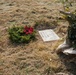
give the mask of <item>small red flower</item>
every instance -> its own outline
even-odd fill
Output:
[[[25,26],[24,29],[23,33],[24,32],[26,34],[32,34],[34,29],[31,27],[29,27]]]
[[[32,34],[33,30],[33,28],[31,26],[29,29],[29,34]]]

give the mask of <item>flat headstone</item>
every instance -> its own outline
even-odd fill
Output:
[[[48,30],[40,30],[39,33],[43,40],[44,41],[48,41],[59,40],[60,39],[56,33],[51,29],[46,29]]]

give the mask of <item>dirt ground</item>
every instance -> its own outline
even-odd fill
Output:
[[[69,11],[75,11],[76,5],[76,1],[74,0],[69,0],[69,4],[68,2],[64,3],[63,1],[65,0],[0,0],[0,75],[76,75],[76,64],[75,60],[76,56],[72,55],[66,56],[68,55],[61,54],[57,54],[56,47],[57,49],[58,45],[62,43],[65,39],[67,31],[67,26],[69,25],[67,21],[62,18],[62,14],[58,11],[63,10],[64,12],[64,6],[67,5],[69,6]],[[37,40],[32,42],[32,41],[28,44],[22,44],[18,45],[16,44],[12,44],[9,39],[8,31],[8,27],[12,27],[14,25],[23,26],[27,25],[31,25],[34,26],[36,22],[40,21],[42,20],[51,24],[53,23],[55,25],[52,29],[58,34],[61,39],[62,40],[50,42],[43,42],[43,41],[38,33],[38,31],[36,35],[37,39]],[[40,27],[42,27],[41,25]]]

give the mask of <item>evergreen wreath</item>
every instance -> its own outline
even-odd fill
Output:
[[[21,26],[17,27],[19,26],[14,26],[10,28],[9,29],[8,31],[10,36],[9,37],[12,42],[17,43],[29,43],[30,41],[35,39],[35,33],[36,33],[33,27],[29,26],[23,26],[25,27]]]

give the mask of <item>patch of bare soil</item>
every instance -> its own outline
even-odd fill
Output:
[[[58,26],[57,22],[54,21],[50,22],[49,22],[45,20],[42,21],[42,20],[38,21],[37,21],[34,27],[36,30],[41,30],[50,29],[54,29]]]
[[[62,19],[62,15],[60,14],[59,10],[63,10],[64,12],[64,2],[60,2],[63,0],[0,0],[0,75],[76,75],[76,69],[75,56],[66,56],[63,54],[58,54],[56,53],[56,49],[59,44],[65,40],[68,23],[66,20]],[[47,42],[43,42],[40,36],[37,31],[37,39],[36,41],[32,41],[28,44],[19,44],[21,45],[13,44],[11,43],[8,37],[9,37],[8,32],[8,27],[14,26],[12,25],[17,25],[22,26],[27,25],[35,26],[35,27],[38,30],[51,28],[64,40],[59,41]],[[69,0],[72,4],[69,9],[70,11],[74,11],[76,7],[76,1],[74,0]],[[37,21],[40,25],[37,26],[36,24],[36,27],[35,25]],[[46,22],[39,23],[39,21],[44,21]]]

